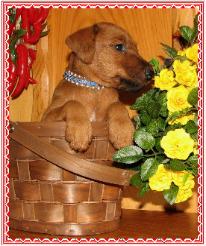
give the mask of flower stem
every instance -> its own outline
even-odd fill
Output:
[[[155,152],[152,154],[146,154],[142,156],[145,157],[151,157],[155,156],[155,157],[159,155],[161,155],[163,154],[159,152]]]

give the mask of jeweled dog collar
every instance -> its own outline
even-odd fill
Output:
[[[105,87],[101,85],[100,85],[93,81],[87,80],[86,78],[76,74],[70,71],[65,71],[64,75],[64,79],[65,79],[70,82],[78,86],[81,86],[90,88],[99,90],[103,88]]]

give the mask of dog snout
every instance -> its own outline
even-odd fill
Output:
[[[149,80],[151,80],[154,75],[154,72],[152,66],[138,54],[131,54],[133,55],[128,55],[127,60],[126,58],[123,65],[130,79],[136,80],[142,83],[144,83],[148,81]]]
[[[145,77],[147,81],[150,81],[154,76],[154,71],[151,65],[148,65],[145,69]]]
[[[133,55],[128,55],[127,59],[123,62],[123,66],[126,72],[127,76],[121,78],[121,84],[124,84],[124,87],[126,87],[130,89],[132,86],[132,90],[136,89],[137,91],[148,84],[148,82],[152,81],[153,75],[154,77],[154,72],[152,66],[138,54],[137,55],[131,54]]]

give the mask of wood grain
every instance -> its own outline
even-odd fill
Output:
[[[65,43],[65,40],[68,35],[80,29],[98,22],[105,21],[114,23],[126,29],[137,43],[140,53],[145,59],[149,60],[154,57],[164,54],[160,46],[160,41],[171,45],[172,29],[172,9],[158,9],[154,10],[150,9],[52,9],[48,17],[48,25],[50,29],[50,32],[48,36],[41,39],[37,46],[38,52],[37,59],[33,67],[33,73],[34,77],[39,83],[34,86],[30,85],[27,91],[26,91],[18,98],[10,102],[10,116],[13,121],[36,121],[40,120],[43,113],[50,102],[55,88],[61,79],[64,71],[67,65],[67,59],[69,52],[69,50]]]
[[[38,82],[36,86],[31,85],[19,98],[10,101],[10,118],[14,121],[39,121],[51,100],[55,88],[62,78],[63,73],[67,65],[67,58],[70,51],[66,45],[65,40],[68,35],[80,29],[98,22],[105,21],[117,24],[127,30],[131,35],[138,45],[139,53],[147,60],[156,57],[164,55],[160,42],[172,45],[172,35],[177,29],[179,25],[192,25],[195,9],[52,9],[49,14],[48,19],[48,24],[50,31],[49,35],[41,39],[37,45],[38,52],[36,61],[33,67],[33,76]],[[177,47],[177,43],[173,41],[173,45]]]
[[[119,229],[115,231],[110,233],[102,234],[95,236],[95,238],[132,238],[136,239],[139,238],[170,238],[174,239],[179,238],[183,239],[188,238],[193,239],[197,238],[198,234],[198,229],[197,214],[193,214],[179,213],[168,214],[163,212],[158,212],[130,210],[123,210],[123,214]],[[18,238],[41,238],[39,239],[48,238],[54,238],[54,236],[45,234],[33,233],[15,230],[10,230],[9,237],[13,239]]]

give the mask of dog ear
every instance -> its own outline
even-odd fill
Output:
[[[66,42],[66,43],[71,49],[83,62],[88,64],[91,63],[95,52],[95,40],[96,36],[99,31],[99,28],[97,24],[93,25],[93,26],[86,28],[80,30],[67,37]]]

